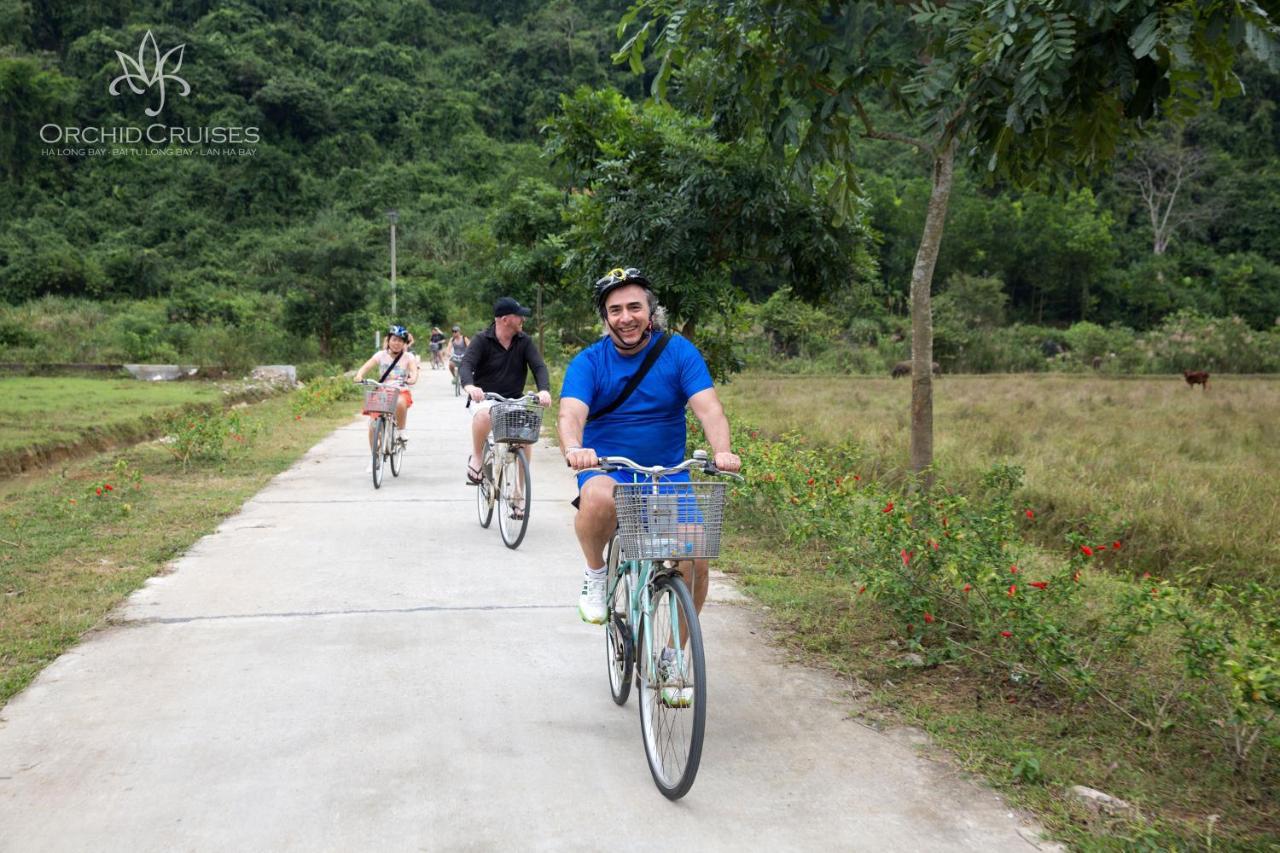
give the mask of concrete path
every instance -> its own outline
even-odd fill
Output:
[[[582,562],[571,529],[573,481],[550,445],[535,454],[534,506],[527,538],[516,553],[476,522],[474,491],[463,483],[468,414],[452,396],[446,373],[426,371],[410,419],[410,443],[402,476],[372,490],[362,422],[339,429],[129,601],[107,627],[62,656],[0,713],[0,851],[541,850],[1033,850],[1036,833],[988,790],[917,754],[908,739],[880,735],[850,719],[843,689],[832,677],[792,664],[766,644],[756,616],[722,580],[704,612],[710,691],[706,748],[697,782],[685,800],[671,804],[654,789],[643,754],[635,696],[621,709],[608,697],[602,628],[581,624],[575,610]]]

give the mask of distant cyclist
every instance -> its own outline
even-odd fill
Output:
[[[463,334],[460,325],[453,325],[451,337],[447,343],[450,360],[449,367],[451,375],[457,373],[458,367],[470,343],[470,339]]]
[[[439,327],[433,327],[430,337],[430,348],[432,364],[432,369],[439,369],[443,367],[443,350],[446,337]]]
[[[742,465],[731,449],[730,428],[703,357],[690,341],[655,328],[652,316],[658,304],[650,283],[638,268],[615,269],[594,284],[593,300],[608,335],[579,353],[568,366],[562,386],[558,426],[561,447],[569,466],[579,471],[597,466],[599,456],[625,456],[644,466],[676,466],[686,457],[686,403],[699,419],[719,470],[736,473]],[[579,498],[575,529],[586,563],[578,613],[584,621],[600,624],[607,618],[605,550],[617,525],[613,491],[614,482],[632,482],[634,474],[587,472],[578,474]],[[690,577],[691,562],[679,564],[699,612],[708,592],[706,561],[697,561],[696,577]],[[664,346],[635,389],[618,404],[614,404],[653,348]],[[668,478],[673,482],[689,481],[687,471]],[[590,415],[606,408],[612,410],[587,423]]]
[[[376,370],[378,381],[400,385],[396,415],[396,426],[403,432],[407,421],[407,410],[414,404],[408,386],[415,384],[418,377],[418,361],[407,349],[412,337],[404,326],[394,325],[390,327],[385,347],[377,352],[360,367],[355,376],[357,382],[363,380],[367,372]],[[374,435],[373,422],[377,415],[370,418],[369,433],[370,447],[373,447]]]
[[[479,405],[472,422],[473,452],[467,463],[467,482],[477,486],[482,480],[480,464],[486,439],[491,427],[490,407],[484,400],[485,392],[492,392],[508,398],[516,398],[523,395],[528,372],[532,370],[541,406],[549,406],[551,401],[548,369],[532,338],[522,331],[524,318],[531,315],[531,310],[509,297],[501,297],[494,304],[494,323],[473,338],[458,366],[463,387],[473,403]]]

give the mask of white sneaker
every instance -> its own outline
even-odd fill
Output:
[[[578,604],[578,608],[581,619],[585,622],[593,624],[602,624],[606,623],[607,609],[605,600],[606,592],[606,578],[603,571],[598,579],[585,574]]]
[[[674,708],[687,708],[693,704],[694,690],[687,680],[678,663],[675,649],[665,647],[662,651],[657,673],[661,700],[664,705]]]

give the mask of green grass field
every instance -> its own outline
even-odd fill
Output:
[[[214,385],[202,382],[146,382],[137,380],[60,377],[0,377],[0,456],[38,446],[70,445],[92,437],[109,439],[130,432],[142,419],[188,404],[213,403],[221,399],[223,393]]]
[[[1273,525],[1280,511],[1280,378],[1214,377],[1208,394],[1188,387],[1180,377],[1106,378],[1070,375],[941,376],[934,384],[935,463],[942,482],[968,490],[994,462],[1011,461],[1026,468],[1023,498],[1039,515],[1037,529],[1047,544],[1059,544],[1064,531],[1099,524],[1130,544],[1126,559],[1133,568],[1199,586],[1280,581],[1280,542]],[[807,377],[746,374],[721,389],[729,414],[768,433],[798,432],[816,444],[853,440],[865,448],[869,475],[892,481],[903,476],[908,457],[909,381],[861,377]]]

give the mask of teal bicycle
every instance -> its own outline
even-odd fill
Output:
[[[704,451],[696,451],[693,458],[671,467],[644,467],[624,457],[603,457],[596,471],[633,471],[637,482],[614,485],[618,527],[608,549],[606,597],[608,616],[605,624],[609,685],[614,702],[624,706],[634,683],[639,695],[641,730],[647,759],[655,785],[668,799],[677,800],[690,790],[699,767],[705,731],[707,690],[703,639],[693,598],[679,565],[692,560],[691,572],[706,571],[705,561],[718,556],[727,484],[723,482],[668,480],[673,475],[688,471],[743,478],[717,470]]]

